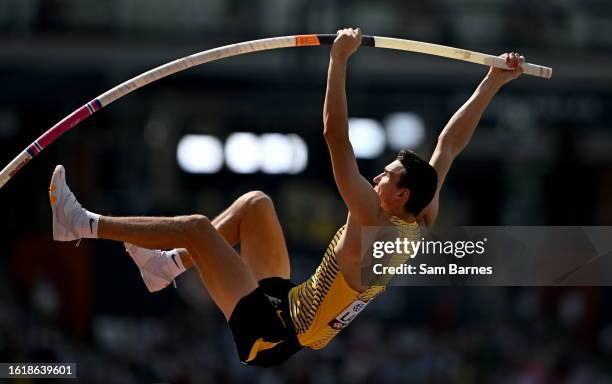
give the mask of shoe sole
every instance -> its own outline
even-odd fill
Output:
[[[60,235],[56,223],[60,223],[57,217],[57,210],[60,208],[57,206],[58,200],[60,200],[63,193],[63,188],[65,184],[65,168],[61,165],[57,165],[55,168],[51,178],[49,189],[49,199],[51,204],[53,217],[53,239],[56,241],[73,241],[69,239],[65,239],[65,235]]]

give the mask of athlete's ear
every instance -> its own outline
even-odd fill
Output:
[[[402,204],[400,205],[405,205],[406,203],[410,197],[410,190],[406,188],[400,188],[396,194],[396,196],[397,200]]]

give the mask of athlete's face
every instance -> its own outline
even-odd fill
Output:
[[[403,207],[407,200],[409,195],[409,192],[407,188],[400,188],[397,186],[403,174],[406,172],[405,169],[399,160],[395,160],[384,168],[383,172],[376,176],[373,180],[375,184],[374,188],[378,195],[381,201],[381,207],[385,210],[390,210]]]

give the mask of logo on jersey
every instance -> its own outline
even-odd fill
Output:
[[[367,303],[360,300],[355,300],[337,316],[329,324],[329,326],[336,330],[340,330],[347,326],[368,304],[370,302]]]

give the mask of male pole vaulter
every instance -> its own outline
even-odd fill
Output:
[[[303,347],[319,349],[325,346],[377,295],[384,291],[385,286],[361,286],[361,226],[387,226],[395,229],[397,234],[416,240],[420,237],[420,226],[431,226],[437,215],[440,188],[455,157],[466,147],[485,108],[502,85],[520,75],[523,57],[513,53],[504,56],[514,71],[491,68],[470,99],[456,112],[440,135],[429,164],[411,151],[403,151],[374,178],[374,187],[361,176],[349,139],[345,86],[347,61],[360,46],[362,33],[359,29],[342,29],[331,48],[324,113],[324,134],[330,154],[335,181],[348,210],[347,222],[336,233],[314,274],[298,286],[290,281],[290,264],[283,233],[270,198],[258,190],[242,196],[212,221],[201,215],[170,217],[112,217],[99,215],[82,208],[66,183],[64,167],[58,165],[53,174],[49,192],[53,215],[53,238],[58,241],[71,241],[83,238],[98,238],[125,242],[127,250],[139,268],[147,288],[152,292],[163,289],[180,274],[193,265],[198,269],[204,286],[227,320],[234,337],[240,360],[247,365],[271,366],[282,363]],[[240,242],[240,255],[232,248]]]

